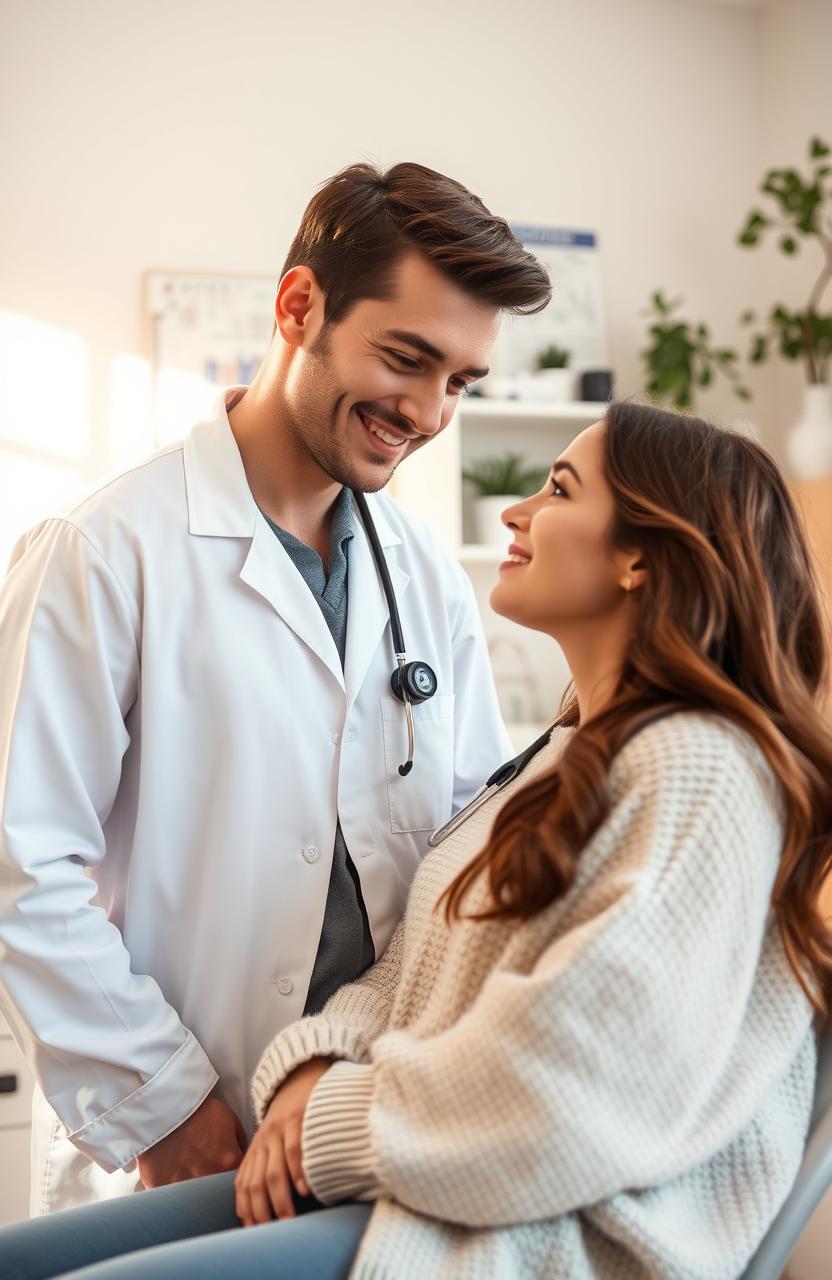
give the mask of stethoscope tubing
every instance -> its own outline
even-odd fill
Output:
[[[456,830],[495,795],[520,775],[534,757],[549,743],[555,725],[552,725],[531,744],[511,760],[500,766],[466,805],[428,837],[428,845],[432,848],[436,847]]]

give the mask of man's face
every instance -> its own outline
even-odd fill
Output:
[[[428,442],[447,425],[464,390],[487,372],[488,355],[499,330],[500,310],[473,298],[414,252],[403,257],[396,276],[394,296],[387,300],[362,299],[336,326],[320,328],[295,355],[285,387],[285,405],[295,439],[325,473],[341,484],[369,493],[383,488],[402,459]]]

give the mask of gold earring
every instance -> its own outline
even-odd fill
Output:
[[[629,593],[632,588],[632,579],[629,575],[626,579],[624,586],[624,590]]]

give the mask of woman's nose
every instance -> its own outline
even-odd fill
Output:
[[[516,503],[506,508],[501,514],[501,519],[504,525],[510,529],[523,530],[527,529],[530,519],[530,514],[526,509],[526,501],[520,503]]]

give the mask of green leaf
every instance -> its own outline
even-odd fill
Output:
[[[784,236],[780,242],[780,247],[783,252],[788,255],[794,255],[798,247],[797,242],[792,236]]]
[[[759,240],[759,234],[761,230],[770,225],[770,220],[758,210],[754,209],[748,215],[744,226],[738,236],[739,243],[750,246],[756,245]]]
[[[733,387],[738,398],[747,401],[751,400],[751,393],[749,389],[742,385]]]
[[[756,316],[754,311],[750,310],[745,310],[740,317],[739,323],[744,326],[755,322]]]
[[[816,136],[811,139],[810,146],[810,158],[815,159],[822,158],[831,154],[830,146],[823,142],[819,137]]]
[[[536,355],[536,366],[538,370],[549,369],[563,369],[568,367],[571,357],[571,352],[554,344],[550,344]]]
[[[481,496],[521,494],[524,477],[528,474],[529,468],[525,467],[521,454],[507,453],[503,455],[486,457],[475,461],[463,473],[463,478],[471,482],[476,488]]]
[[[767,358],[768,352],[768,338],[764,335],[757,335],[754,340],[749,358],[751,364],[757,364],[761,363]]]
[[[708,366],[704,366],[698,376],[698,384],[702,387],[706,387],[710,385],[713,379],[713,376],[711,370]]]

